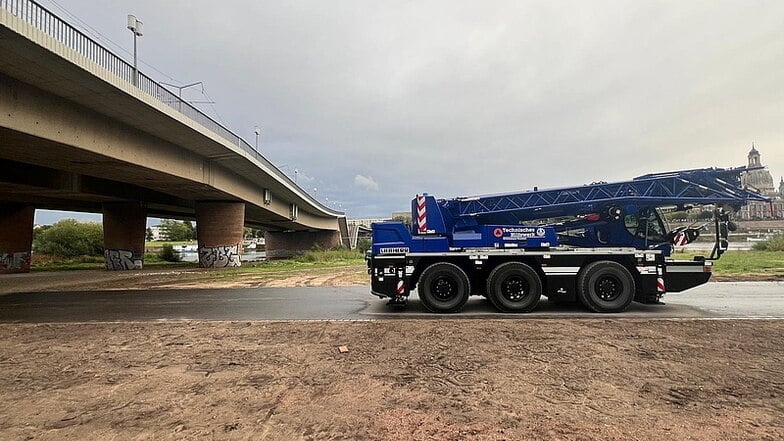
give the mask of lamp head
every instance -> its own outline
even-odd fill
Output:
[[[133,14],[128,14],[127,19],[127,28],[133,32],[137,36],[143,36],[143,23],[139,20]]]

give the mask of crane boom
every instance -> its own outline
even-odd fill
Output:
[[[735,211],[750,201],[769,201],[765,197],[741,186],[740,174],[750,169],[743,167],[727,169],[707,168],[644,175],[629,181],[613,183],[599,182],[576,187],[526,191],[515,193],[473,197],[460,197],[438,202],[461,225],[490,222],[494,223],[515,224],[532,220],[565,216],[575,216],[606,211],[608,207],[636,206],[636,208],[669,206],[704,205],[709,204],[732,207]],[[478,219],[467,220],[473,217]]]

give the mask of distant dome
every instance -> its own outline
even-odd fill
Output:
[[[775,196],[777,192],[775,188],[773,179],[769,171],[764,169],[757,169],[742,173],[741,180],[743,187],[752,189],[767,196]],[[749,152],[748,157],[748,167],[762,167],[761,156],[752,143],[752,148]]]

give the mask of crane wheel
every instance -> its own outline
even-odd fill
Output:
[[[437,313],[454,313],[462,309],[470,296],[470,282],[465,272],[458,266],[450,263],[443,262],[430,265],[423,272],[418,281],[418,291],[420,299],[427,310]]]
[[[487,285],[487,296],[490,301],[499,311],[510,313],[531,312],[537,305],[543,292],[542,283],[536,271],[526,264],[515,262],[506,262],[493,269],[488,278]]]
[[[635,291],[635,282],[630,272],[622,265],[616,262],[608,261],[598,261],[588,265],[580,271],[577,282],[578,286],[578,296],[580,300],[586,307],[595,312],[610,313],[616,313],[624,311],[633,302]]]

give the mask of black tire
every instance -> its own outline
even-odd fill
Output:
[[[636,288],[634,280],[631,274],[625,267],[618,263],[610,261],[600,261],[589,264],[582,269],[578,277],[578,297],[581,303],[594,312],[609,313],[617,313],[626,310],[633,300]]]
[[[452,313],[460,311],[467,301],[471,292],[469,279],[464,271],[454,264],[442,262],[433,264],[424,270],[418,281],[418,293],[423,304],[429,311],[437,313]]]
[[[531,312],[537,305],[543,292],[542,283],[536,271],[526,264],[515,262],[506,262],[493,269],[488,278],[487,285],[487,296],[490,301],[499,311],[510,313]]]

